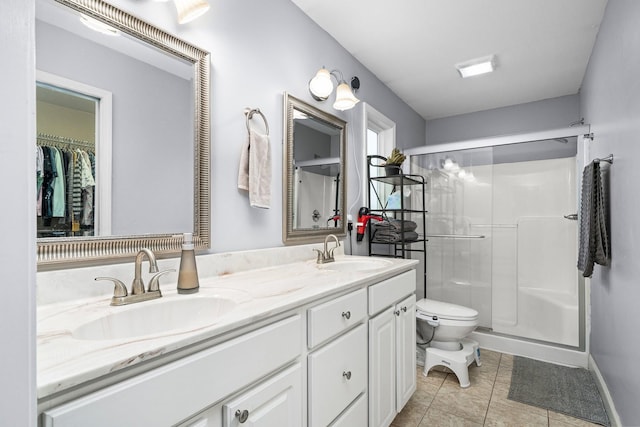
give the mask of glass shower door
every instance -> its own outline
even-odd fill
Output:
[[[491,280],[492,270],[491,257],[492,251],[491,242],[492,228],[484,226],[491,223],[492,177],[492,148],[481,148],[456,152],[412,156],[412,173],[420,173],[427,178],[427,230],[426,234],[428,239],[426,260],[427,278],[427,298],[454,303],[476,309],[479,313],[479,324],[484,327],[491,328],[492,297]]]
[[[427,233],[428,239],[426,260],[427,282],[427,298],[475,308],[479,313],[479,326],[506,335],[577,347],[580,343],[579,321],[580,317],[577,261],[577,221],[564,217],[577,212],[576,181],[576,141],[564,138],[558,139],[417,155],[411,156],[411,171],[427,177]]]

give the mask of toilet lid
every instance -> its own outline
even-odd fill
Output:
[[[478,312],[474,309],[458,305],[445,302],[428,299],[425,298],[418,301],[415,306],[420,313],[430,316],[436,316],[443,319],[458,320],[476,320],[478,317]]]

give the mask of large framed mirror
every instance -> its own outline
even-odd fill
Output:
[[[284,126],[286,137],[283,153],[283,243],[294,244],[322,241],[329,233],[343,238],[346,234],[345,208],[346,200],[346,177],[345,172],[346,154],[346,122],[335,116],[320,110],[303,101],[285,93],[284,98]]]
[[[196,249],[210,248],[210,184],[209,53],[135,17],[101,0],[36,0],[37,136],[36,147],[38,181],[37,244],[39,269],[45,269],[110,262],[132,257],[144,246],[160,256],[179,253],[183,232],[193,232]]]

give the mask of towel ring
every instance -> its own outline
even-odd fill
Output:
[[[266,130],[266,134],[268,137],[269,133],[269,126],[267,120],[265,116],[260,110],[259,108],[246,108],[244,112],[245,112],[246,118],[246,123],[247,131],[250,132],[250,125],[249,121],[253,118],[254,114],[257,114],[261,116],[263,120]]]

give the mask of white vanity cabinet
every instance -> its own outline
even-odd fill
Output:
[[[369,427],[388,427],[397,414],[404,406],[416,389],[416,373],[415,296],[415,271],[410,271],[369,287],[369,313],[371,317],[369,323]]]
[[[252,385],[300,357],[303,344],[301,331],[303,319],[300,315],[294,315],[220,344],[139,375],[45,411],[42,416],[42,426],[47,427],[106,427],[121,426],[152,427],[174,425],[242,389]],[[221,424],[214,420],[218,411],[215,407],[210,416],[197,418],[182,425],[217,427]],[[296,387],[292,386],[285,399],[301,399],[301,375]],[[262,351],[257,356],[256,349],[275,349],[271,351]],[[247,396],[247,403],[255,404],[256,400],[251,401]]]
[[[136,374],[119,373],[124,380],[104,387],[102,377],[41,402],[39,427],[177,426],[182,427],[347,427],[388,426],[415,390],[415,269],[375,283],[373,278],[299,303],[292,302],[284,311],[256,317],[257,324],[240,326],[227,332],[229,337],[216,336],[208,348],[199,342],[199,350],[179,349],[165,357],[171,360],[163,364],[157,358],[155,368],[142,372],[145,366],[138,366]]]

